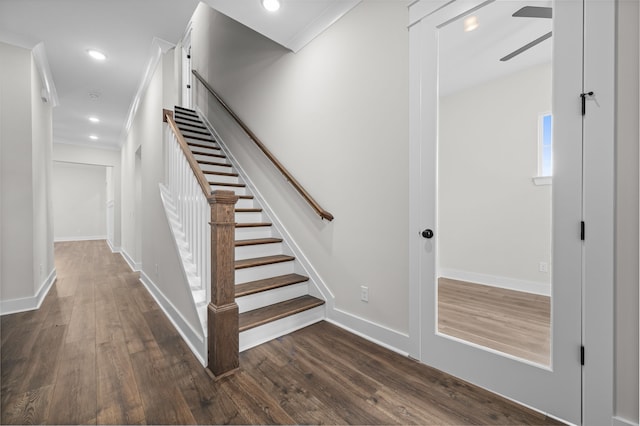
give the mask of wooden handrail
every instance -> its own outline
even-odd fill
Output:
[[[193,74],[216,99],[253,141],[258,147],[293,186],[298,192],[319,215],[323,219],[330,221],[334,219],[333,215],[321,207],[296,179],[290,173],[261,141],[233,111],[227,104],[216,92],[212,87],[196,70],[192,70]]]
[[[199,184],[207,200],[211,201],[212,194],[210,185],[193,154],[174,120],[172,111],[168,110],[163,110],[163,121],[167,122],[176,137],[177,141]]]

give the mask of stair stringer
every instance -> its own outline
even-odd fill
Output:
[[[208,303],[206,289],[202,284],[204,280],[197,273],[197,269],[195,265],[192,261],[193,256],[187,242],[183,231],[184,227],[179,218],[176,211],[171,192],[163,183],[159,183],[160,193],[165,213],[171,232],[175,246],[180,258],[180,263],[184,278],[188,285],[192,296],[193,308],[197,313],[200,321],[200,327],[198,331],[202,341],[202,349],[204,352],[204,359],[206,359],[207,330],[206,329],[207,314],[206,307]]]
[[[334,311],[335,297],[322,279],[320,275],[300,248],[274,211],[226,145],[223,139],[197,105],[196,110],[203,122],[214,138],[243,182],[247,185],[246,189],[254,196],[254,201],[260,205],[266,218],[271,222],[275,233],[283,240],[283,253],[295,256],[296,272],[308,276],[309,294],[325,301],[325,305],[311,309],[309,313],[303,312],[292,317],[298,317],[305,324],[298,327],[286,326],[292,321],[285,319],[276,321],[241,333],[240,340],[240,347],[241,351],[273,339],[328,317],[327,313]],[[322,312],[321,318],[315,319],[318,312]],[[267,339],[267,335],[272,336]]]

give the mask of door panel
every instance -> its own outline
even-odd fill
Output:
[[[454,188],[465,190],[465,178],[472,187],[473,173],[453,185],[456,174],[443,173],[438,167],[454,168],[452,161],[462,146],[444,147],[439,144],[443,135],[456,139],[473,137],[475,128],[482,127],[482,122],[462,122],[454,111],[443,117],[442,100],[453,93],[451,86],[469,79],[469,88],[481,70],[481,64],[468,66],[468,58],[441,57],[439,49],[445,44],[447,26],[463,24],[465,18],[486,8],[507,6],[516,11],[526,3],[518,1],[474,1],[456,0],[425,16],[410,28],[410,41],[412,52],[411,103],[420,113],[412,116],[412,169],[420,173],[419,188],[411,188],[416,198],[411,221],[416,227],[412,263],[418,272],[414,277],[419,283],[421,339],[420,358],[423,362],[572,423],[581,423],[581,372],[580,357],[581,333],[582,243],[580,239],[580,222],[582,215],[582,118],[577,95],[582,92],[582,1],[564,1],[548,2],[553,9],[553,36],[543,43],[553,43],[553,61],[550,72],[553,86],[551,105],[553,116],[553,178],[550,213],[549,260],[552,277],[550,289],[551,305],[550,352],[549,362],[536,362],[448,333],[438,331],[437,278],[457,263],[451,257],[463,254],[471,260],[492,250],[501,252],[473,267],[479,269],[493,261],[494,273],[470,271],[461,265],[458,269],[476,273],[466,277],[515,276],[517,263],[522,257],[528,266],[547,263],[542,254],[531,254],[525,240],[536,238],[514,225],[501,230],[502,234],[516,234],[517,238],[512,247],[492,247],[491,231],[507,221],[483,212],[486,221],[493,220],[493,224],[484,228],[476,224],[452,237],[458,230],[470,224],[464,222],[465,216],[474,216],[485,199],[493,196],[488,211],[507,190],[503,188],[490,194],[477,194],[477,188],[463,196],[452,192]],[[481,158],[479,153],[459,152],[459,174],[478,165],[473,161],[496,161],[509,162],[511,145],[502,145],[500,153]],[[476,93],[474,109],[490,108],[493,102],[491,90]],[[438,219],[439,199],[458,209],[457,224],[450,216]],[[496,28],[498,40],[504,39],[509,31],[520,30],[503,26]],[[502,126],[491,124],[489,131],[501,132],[510,126],[508,121]],[[432,238],[424,238],[419,232],[428,228],[435,232]],[[440,155],[449,155],[447,164],[437,163]],[[517,195],[507,194],[517,204],[525,203]],[[531,97],[537,97],[539,88],[531,87]],[[450,74],[461,70],[460,76],[452,79]],[[471,127],[473,131],[450,134]],[[446,77],[441,74],[442,69],[450,70]],[[528,92],[524,89],[514,101]],[[518,215],[510,220],[517,225]],[[531,178],[538,171],[530,170]],[[450,259],[438,259],[441,254]],[[466,116],[473,117],[473,109]],[[494,187],[500,187],[498,178]]]

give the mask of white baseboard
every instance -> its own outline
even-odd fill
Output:
[[[105,240],[107,240],[107,236],[105,235],[101,235],[99,236],[85,236],[63,237],[55,237],[54,242],[61,242],[82,241]]]
[[[381,325],[333,307],[328,307],[327,312],[327,321],[356,335],[404,356],[408,356],[409,352],[410,340],[409,335],[393,330]]]
[[[113,246],[112,242],[108,239],[106,240],[107,244],[112,252],[113,253],[120,253],[122,252],[122,248],[118,246]]]
[[[639,426],[639,424],[626,419],[621,418],[622,417],[616,417],[618,416],[612,418],[612,426]]]
[[[134,272],[138,272],[142,270],[142,264],[138,262],[135,262],[129,254],[123,249],[121,249],[119,253],[121,254],[121,255],[125,260],[129,266]]]
[[[142,271],[140,274],[140,280],[147,290],[158,304],[187,344],[193,353],[204,367],[207,363],[207,353],[206,340],[202,334],[195,330],[191,325],[182,315],[179,311],[146,274]]]
[[[438,276],[456,280],[469,282],[491,286],[501,288],[518,291],[547,296],[551,295],[551,287],[549,284],[510,278],[506,277],[483,274],[479,273],[440,268],[438,271]]]
[[[44,299],[56,280],[56,270],[54,268],[46,279],[42,283],[36,295],[30,297],[15,299],[4,300],[0,301],[0,316],[5,315],[22,312],[39,309]]]

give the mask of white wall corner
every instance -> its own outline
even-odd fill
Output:
[[[152,41],[148,62],[142,79],[130,106],[128,111],[127,118],[120,137],[120,145],[122,146],[127,137],[133,123],[136,113],[144,95],[154,75],[155,70],[157,67],[163,54],[176,45],[154,36]]]
[[[42,95],[42,100],[48,102],[53,107],[59,106],[59,100],[53,78],[48,61],[44,44],[41,42],[32,49],[32,53],[42,81],[44,92]]]
[[[135,262],[131,256],[129,255],[125,249],[121,249],[120,253],[121,255],[127,263],[132,270],[132,271],[137,272],[141,271],[143,265],[139,262]]]
[[[147,290],[158,304],[167,317],[182,337],[198,360],[203,366],[207,366],[207,342],[203,335],[192,327],[190,323],[184,318],[180,312],[145,273],[141,270],[140,275],[140,280]]]
[[[107,241],[106,239],[107,243],[112,253],[120,253],[122,252],[122,248],[119,246],[114,246],[110,240],[108,238]]]
[[[55,267],[43,282],[35,296],[25,298],[5,300],[0,300],[0,316],[5,315],[39,309],[42,303],[57,278]]]

